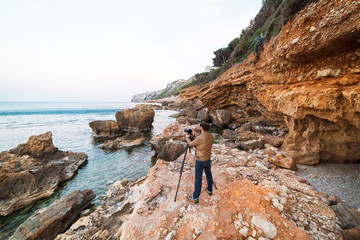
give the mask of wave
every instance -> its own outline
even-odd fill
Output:
[[[46,115],[53,114],[51,115],[59,114],[57,115],[68,114],[109,114],[114,113],[114,115],[117,111],[121,111],[121,109],[20,109],[16,110],[0,111],[0,116],[22,115]]]

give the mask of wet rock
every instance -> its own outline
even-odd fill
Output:
[[[121,111],[116,112],[116,120],[119,126],[119,128],[124,130],[131,131],[143,131],[151,129],[151,127],[155,113],[151,106],[150,106],[146,104],[139,104],[137,105],[131,109],[128,108]]]
[[[112,120],[106,120],[104,121],[93,121],[89,123],[90,128],[91,128],[95,135],[93,136],[98,137],[115,137],[120,135],[121,134],[121,130],[119,127],[117,122]]]
[[[116,150],[124,148],[126,149],[130,149],[139,146],[144,143],[146,139],[143,133],[139,132],[132,132],[128,131],[124,136],[116,138],[115,140],[106,140],[103,144],[98,145],[101,149],[110,150]]]
[[[274,156],[274,157],[269,159],[270,162],[279,167],[285,168],[296,171],[297,169],[296,163],[295,162],[292,158],[288,157],[286,157],[282,154],[279,153]]]
[[[22,224],[19,227],[10,239],[12,240],[19,239],[53,239],[60,233],[66,230],[76,219],[79,216],[83,209],[85,209],[95,197],[95,194],[90,190],[79,191],[77,190],[68,195],[64,197],[59,199],[49,206],[42,209],[37,210],[33,215]]]
[[[87,159],[86,153],[74,153],[57,150],[52,142],[51,133],[47,132],[38,136],[30,136],[28,143],[19,145],[17,148],[0,153],[0,215],[6,216],[14,211],[30,205],[38,200],[52,195],[60,183],[73,177],[77,170]]]
[[[211,119],[212,123],[218,127],[223,127],[227,126],[230,122],[230,115],[229,111],[228,111],[224,109],[219,109],[211,111],[209,115]]]

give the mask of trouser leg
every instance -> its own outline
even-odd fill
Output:
[[[196,160],[195,167],[195,184],[193,196],[194,199],[198,199],[200,195],[201,191],[202,181],[202,175],[203,169],[202,165],[200,161]]]
[[[211,170],[211,161],[209,161],[211,160],[207,161],[205,166],[204,168],[206,176],[208,187],[207,185],[207,190],[211,192],[212,192],[213,188],[213,180]]]

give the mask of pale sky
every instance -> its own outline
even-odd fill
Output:
[[[239,36],[242,29],[248,26],[250,20],[254,18],[260,9],[262,0],[112,0],[0,0],[0,101],[55,101],[128,102],[134,94],[162,89],[170,82],[180,79],[187,79],[198,73],[203,72],[206,66],[212,66],[213,52],[222,47],[226,47],[230,41]]]

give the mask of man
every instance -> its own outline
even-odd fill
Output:
[[[190,202],[197,203],[199,202],[199,198],[201,191],[203,170],[205,171],[207,182],[207,186],[206,191],[211,197],[212,193],[212,188],[213,182],[211,170],[211,165],[210,161],[212,144],[213,144],[213,138],[212,134],[208,132],[209,128],[209,124],[203,121],[200,125],[201,135],[198,136],[191,142],[190,135],[186,134],[186,140],[190,148],[191,147],[196,147],[196,151],[195,156],[196,154],[195,173],[195,183],[194,192],[192,196],[188,196],[187,198]]]

